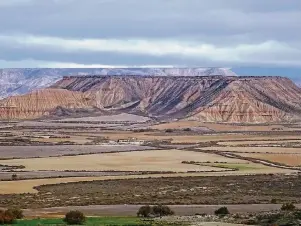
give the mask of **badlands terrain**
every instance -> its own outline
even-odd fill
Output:
[[[218,75],[210,76],[102,76],[66,76],[47,87],[21,95],[11,96],[0,100],[1,121],[0,128],[0,207],[22,207],[27,218],[63,216],[68,210],[76,208],[89,215],[118,216],[135,216],[139,206],[146,204],[167,204],[174,210],[176,215],[212,214],[220,206],[228,206],[231,213],[256,214],[278,210],[283,203],[292,202],[299,206],[301,202],[300,196],[301,144],[301,89],[288,79],[283,77],[247,77]]]

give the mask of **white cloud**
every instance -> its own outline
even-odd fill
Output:
[[[9,45],[31,48],[46,49],[50,51],[67,52],[107,52],[156,56],[168,56],[183,57],[195,59],[203,59],[218,62],[233,62],[231,63],[257,62],[277,64],[282,64],[301,65],[301,50],[297,48],[281,42],[272,40],[268,40],[264,42],[252,44],[238,44],[234,46],[218,46],[208,43],[171,40],[164,39],[160,40],[156,39],[132,39],[128,40],[124,39],[65,39],[57,37],[38,36],[26,35],[0,35],[0,41]]]
[[[159,67],[166,68],[171,68],[175,66],[169,65],[116,65],[96,64],[81,64],[70,62],[62,62],[44,61],[28,59],[29,60],[13,61],[0,60],[0,68],[26,68],[30,67],[37,68],[137,68],[161,68]]]

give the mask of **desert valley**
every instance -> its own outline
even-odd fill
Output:
[[[0,207],[11,207],[24,209],[26,219],[55,218],[72,209],[80,210],[88,216],[110,216],[119,217],[128,216],[134,221],[131,225],[212,225],[205,222],[222,221],[221,225],[238,223],[266,225],[260,219],[262,213],[277,212],[283,204],[292,203],[297,207],[301,204],[300,192],[301,150],[301,88],[288,78],[271,76],[237,76],[229,70],[215,69],[203,74],[195,70],[186,71],[179,69],[172,72],[145,74],[96,74],[56,76],[44,87],[31,86],[25,93],[13,94],[6,92],[0,102]],[[171,216],[145,222],[135,218],[137,211],[142,205],[168,205],[178,217]],[[224,218],[213,216],[215,210],[223,206],[227,207],[231,214]],[[124,225],[116,223],[107,225]]]

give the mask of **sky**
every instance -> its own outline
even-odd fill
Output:
[[[126,67],[155,65],[165,67],[173,66],[188,67],[227,67],[242,75],[281,75],[288,76],[301,83],[301,0],[164,0],[0,0],[0,68],[23,67]]]

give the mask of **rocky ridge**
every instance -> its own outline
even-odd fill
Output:
[[[131,75],[150,76],[148,75],[157,76],[204,76],[217,75],[230,76],[234,76],[237,74],[226,68],[22,68],[18,69],[0,69],[0,99],[8,96],[25,94],[31,91],[48,87],[65,76],[78,75],[91,75],[95,74],[100,75]]]
[[[15,108],[2,108],[1,118],[11,117],[16,118],[35,118],[52,114],[58,109],[95,109],[105,114],[110,114],[116,112],[122,112],[155,117],[162,119],[185,119],[213,122],[240,123],[265,123],[300,120],[301,114],[301,90],[289,79],[282,77],[257,77],[215,76],[74,76],[66,76],[54,84],[50,88],[22,96],[13,97],[0,101],[1,106],[11,106]]]

